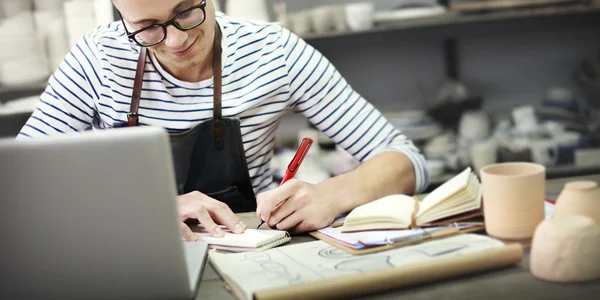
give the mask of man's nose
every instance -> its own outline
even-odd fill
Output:
[[[167,27],[167,35],[165,41],[165,45],[170,48],[175,49],[177,49],[181,50],[180,48],[184,45],[188,37],[187,33],[178,29],[175,26],[171,25]]]

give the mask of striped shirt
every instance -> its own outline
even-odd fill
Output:
[[[276,129],[283,116],[290,111],[299,112],[340,147],[362,162],[384,151],[396,151],[404,153],[412,162],[416,178],[416,192],[420,192],[428,185],[429,177],[423,156],[410,140],[390,124],[377,109],[359,95],[324,56],[297,36],[276,23],[259,23],[237,20],[218,12],[217,19],[223,33],[223,81],[222,96],[224,117],[236,117],[240,119],[243,144],[254,191],[258,193],[268,188],[272,182],[271,162],[275,140]],[[72,49],[50,79],[39,105],[19,134],[19,138],[87,130],[91,128],[111,128],[116,122],[126,122],[140,47],[128,39],[121,23],[115,22],[105,26],[101,26],[84,36]],[[164,128],[170,132],[182,132],[212,117],[213,95],[213,79],[196,82],[184,82],[175,78],[164,70],[153,55],[147,57],[139,112],[141,123]]]

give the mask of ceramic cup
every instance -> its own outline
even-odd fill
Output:
[[[375,7],[373,3],[369,2],[360,2],[358,3],[350,3],[345,6],[345,11],[347,23],[348,27],[353,31],[357,31],[368,30],[372,28],[374,24],[374,17]]]
[[[468,140],[473,141],[479,141],[484,140],[489,137],[490,133],[490,123],[488,115],[482,111],[468,111],[463,114],[460,121],[459,126],[459,132],[460,136]]]
[[[503,239],[528,239],[532,237],[538,224],[544,219],[545,177],[545,167],[539,164],[525,163],[502,163],[488,166],[481,169],[481,177],[483,188],[483,204],[485,224],[487,232],[490,236]]]
[[[521,106],[513,109],[512,114],[513,119],[516,129],[522,132],[529,132],[538,130],[539,126],[534,106]]]
[[[532,159],[535,163],[541,164],[545,166],[553,166],[557,164],[559,156],[559,152],[558,145],[551,139],[532,139],[529,143],[529,147],[531,151]]]
[[[555,211],[555,215],[575,214],[589,217],[599,224],[600,224],[600,189],[595,181],[576,181],[567,183],[561,192],[557,200]]]
[[[309,33],[313,31],[312,22],[311,11],[305,10],[294,13],[290,14],[288,18],[291,25],[291,30],[298,35],[304,35]]]
[[[312,27],[316,33],[322,33],[329,32],[333,31],[335,25],[334,20],[332,16],[332,6],[325,5],[321,6],[312,9],[311,13],[311,17]]]
[[[483,167],[497,163],[498,157],[498,144],[492,140],[480,142],[471,146],[470,151],[470,158],[471,164],[476,172],[480,175],[480,171]]]
[[[348,25],[345,12],[345,6],[343,5],[333,5],[331,8],[331,15],[333,20],[335,31],[347,31],[348,29]]]

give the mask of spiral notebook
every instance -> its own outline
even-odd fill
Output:
[[[200,226],[199,225],[200,230],[194,229],[194,233],[202,240],[207,242],[210,248],[234,252],[244,252],[263,251],[286,243],[292,239],[289,233],[285,231],[271,230],[264,230],[248,229],[242,234],[235,234],[223,227],[222,227],[225,232],[225,236],[221,238],[213,237]]]

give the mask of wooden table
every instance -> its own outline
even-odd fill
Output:
[[[525,259],[515,267],[473,276],[451,280],[369,296],[368,299],[472,299],[482,300],[501,299],[600,299],[600,280],[577,284],[558,284],[541,281],[534,278],[529,271],[529,249],[526,249]],[[235,299],[227,290],[223,282],[212,266],[207,262],[196,299]],[[551,199],[556,199],[566,182],[574,180],[592,180],[600,182],[600,175],[551,180],[547,182],[547,196]],[[239,214],[250,227],[256,227],[259,221],[253,213]],[[291,242],[293,244],[315,240],[311,236],[305,235],[294,237]]]

